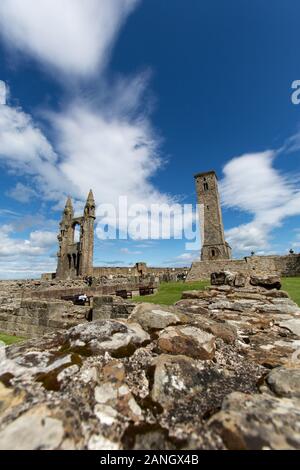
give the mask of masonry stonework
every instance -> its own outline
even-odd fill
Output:
[[[90,191],[85,207],[83,216],[75,218],[72,202],[70,198],[68,198],[63,214],[62,220],[60,224],[60,232],[58,236],[59,246],[58,259],[58,263],[56,275],[56,279],[73,279],[77,277],[89,276],[93,275],[94,232],[95,214],[95,203],[92,191]],[[78,225],[80,228],[80,241],[75,241],[75,232]]]
[[[195,176],[198,202],[200,206],[200,222],[202,245],[200,260],[193,263],[187,277],[187,281],[193,281],[203,279],[209,279],[213,272],[227,271],[243,273],[247,275],[256,274],[263,275],[295,276],[300,275],[300,254],[292,254],[285,256],[252,256],[234,260],[231,255],[231,249],[225,239],[217,177],[214,171],[209,172],[196,174]]]
[[[211,273],[223,271],[238,272],[248,275],[254,274],[261,275],[276,275],[288,277],[296,276],[300,276],[300,254],[290,254],[292,255],[280,256],[256,256],[246,257],[240,260],[224,260],[204,261],[194,262],[187,277],[187,281],[193,281],[203,279],[210,279]]]
[[[224,259],[231,259],[231,248],[225,240],[224,230],[222,216],[217,178],[215,171],[209,171],[211,172],[201,173],[195,175],[197,195],[200,208],[200,223],[202,244],[201,257],[201,261]]]

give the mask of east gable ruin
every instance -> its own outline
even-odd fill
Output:
[[[57,272],[43,275],[43,280],[50,280],[55,279],[59,280],[78,279],[90,276],[95,278],[124,276],[129,278],[148,277],[154,277],[175,280],[178,275],[187,276],[188,281],[204,279],[209,279],[212,272],[221,271],[230,271],[241,272],[250,275],[254,272],[261,275],[272,274],[283,276],[293,276],[300,275],[300,254],[292,254],[281,256],[276,255],[268,256],[249,256],[242,259],[233,259],[231,248],[225,239],[217,176],[213,170],[195,175],[197,198],[200,209],[200,224],[202,245],[200,259],[192,264],[191,268],[157,268],[149,267],[144,263],[138,263],[133,267],[93,267],[94,245],[94,230],[96,206],[92,190],[89,194],[82,217],[74,217],[74,211],[71,199],[67,201],[60,224],[58,261]],[[80,240],[76,242],[74,237],[76,226],[80,226]]]

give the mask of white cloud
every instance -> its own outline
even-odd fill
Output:
[[[26,256],[33,257],[40,256],[46,253],[49,248],[53,247],[56,242],[56,234],[49,232],[36,231],[31,233],[28,239],[13,238],[11,235],[14,231],[13,225],[5,225],[0,228],[0,258],[5,257],[13,259],[19,256]]]
[[[30,242],[33,247],[48,248],[50,248],[56,246],[57,242],[57,234],[53,232],[45,231],[35,231],[30,234]]]
[[[296,229],[295,232],[295,237],[292,243],[292,248],[297,250],[298,251],[299,251],[300,245],[300,229]]]
[[[37,278],[41,276],[41,274],[49,272],[55,272],[56,266],[55,260],[44,256],[27,257],[23,255],[18,258],[13,259],[3,258],[2,259],[0,255],[0,279],[24,279]]]
[[[19,217],[20,215],[20,214],[14,211],[13,211],[6,209],[0,209],[0,216],[9,217],[14,217],[12,218]]]
[[[50,66],[65,74],[71,74],[79,76],[87,76],[94,73],[98,69],[105,66],[110,49],[123,22],[136,5],[138,0],[0,0],[0,33],[9,46],[26,53],[42,63]]]
[[[21,109],[12,107],[8,103],[0,107],[0,159],[4,165],[18,174],[31,177],[32,188],[20,182],[8,194],[22,202],[27,202],[38,193],[44,199],[56,202],[57,208],[62,209],[67,192],[75,199],[74,205],[81,210],[89,190],[93,188],[97,204],[111,204],[118,209],[119,196],[127,196],[128,208],[135,204],[144,205],[144,213],[140,216],[141,226],[148,224],[148,211],[153,203],[161,207],[163,223],[161,229],[159,218],[151,225],[157,233],[167,237],[170,212],[170,205],[172,205],[175,232],[182,230],[182,207],[174,205],[172,198],[156,189],[151,179],[164,163],[159,155],[160,139],[153,130],[148,116],[140,110],[139,103],[143,102],[143,93],[148,82],[148,75],[143,74],[130,81],[115,84],[116,94],[109,98],[109,103],[100,95],[96,104],[81,100],[74,100],[60,113],[49,113],[45,115],[52,127],[53,146],[48,140],[30,116]],[[185,213],[184,226],[189,228],[193,222],[193,213]],[[119,225],[124,228],[122,218]]]
[[[292,187],[287,178],[279,173],[272,165],[276,155],[274,151],[266,151],[261,153],[247,154],[241,156],[233,159],[228,162],[223,169],[224,177],[220,184],[224,205],[230,207],[234,207],[249,212],[255,213],[259,211],[265,211],[281,205],[290,200]]]
[[[57,167],[58,163],[58,157],[52,146],[39,128],[34,122],[30,115],[26,114],[22,109],[13,107],[8,104],[5,84],[0,81],[0,84],[5,91],[0,108],[0,161],[12,171],[22,175],[26,174],[35,178],[35,181],[39,183],[41,192],[53,199],[58,190],[62,194],[65,187],[65,182]]]
[[[253,218],[251,222],[231,229],[226,232],[227,241],[231,244],[235,252],[249,254],[250,251],[264,250],[269,249],[273,229],[280,227],[286,217],[300,215],[300,191],[294,179],[287,175],[281,174],[274,166],[274,160],[277,154],[274,150],[259,153],[247,154],[233,159],[224,166],[224,177],[220,184],[220,188],[224,206],[237,209],[252,214]]]
[[[140,255],[143,253],[140,251],[132,251],[127,248],[124,248],[120,250],[121,253],[131,255]]]
[[[278,152],[283,153],[291,153],[296,152],[300,150],[300,127],[298,124],[298,128],[296,132],[285,141],[283,145],[278,151]]]
[[[199,255],[195,255],[195,253],[184,253],[180,255],[179,255],[177,259],[179,260],[186,261],[194,261],[194,260],[199,258]]]
[[[81,102],[74,102],[63,113],[51,116],[52,123],[57,133],[57,147],[63,161],[59,165],[61,173],[71,181],[75,187],[80,188],[80,195],[85,198],[90,188],[94,189],[97,202],[117,204],[119,196],[127,196],[131,203],[153,200],[165,200],[148,180],[159,167],[160,163],[157,153],[157,141],[147,118],[132,120],[116,114],[108,117],[102,109],[96,109],[87,103]]]
[[[14,199],[19,202],[24,203],[29,203],[33,198],[37,197],[37,192],[33,189],[21,183],[17,183],[15,187],[6,192],[6,195]]]
[[[0,81],[0,105],[5,105],[7,100],[8,93],[8,89],[6,85],[3,81]]]
[[[86,101],[74,100],[60,113],[47,115],[55,131],[55,149],[31,117],[20,108],[16,108],[6,103],[0,106],[0,161],[18,174],[32,176],[44,198],[59,202],[67,192],[83,202],[90,188],[94,189],[97,202],[117,204],[119,195],[127,195],[130,203],[145,202],[167,203],[170,199],[156,190],[149,180],[162,163],[158,155],[159,140],[152,129],[149,119],[143,114],[136,114],[137,103],[141,97],[147,83],[147,76],[141,75],[122,87],[118,84],[115,99],[107,103],[99,102],[97,107]],[[21,185],[14,189],[20,194]]]
[[[185,252],[178,256],[171,259],[166,260],[163,264],[170,267],[183,267],[187,268],[187,267],[191,266],[192,263],[196,261],[200,261],[200,255],[199,250],[197,253],[193,252]]]

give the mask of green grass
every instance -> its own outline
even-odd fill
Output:
[[[209,285],[209,281],[198,281],[189,283],[177,282],[163,283],[160,285],[158,293],[150,296],[139,297],[135,297],[133,300],[136,302],[145,302],[166,305],[171,305],[175,303],[182,298],[182,292],[190,290],[203,290]],[[287,291],[292,299],[300,306],[300,277],[291,277],[287,278],[282,278],[282,286],[283,290]]]
[[[0,341],[2,341],[7,345],[11,345],[25,340],[25,339],[20,337],[14,336],[10,336],[3,333],[0,333]]]
[[[190,283],[179,282],[161,283],[158,293],[150,296],[136,297],[133,300],[136,302],[144,302],[165,305],[171,305],[180,300],[182,295],[182,292],[190,290],[202,290],[209,285],[209,281],[199,281],[195,282],[188,282]]]
[[[288,292],[291,298],[300,306],[300,277],[289,277],[287,278],[282,278],[282,289]]]

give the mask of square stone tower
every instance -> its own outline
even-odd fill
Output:
[[[225,240],[224,230],[222,216],[218,186],[217,175],[213,170],[205,173],[200,173],[195,175],[198,203],[200,206],[200,222],[202,243],[201,258],[202,261],[224,259],[231,259],[231,248]]]

